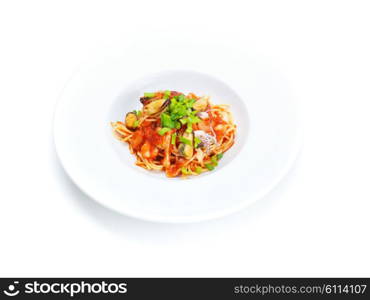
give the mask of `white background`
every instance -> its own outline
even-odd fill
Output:
[[[0,276],[370,276],[370,116],[370,7],[367,1],[71,1],[2,1],[0,5],[0,238]],[[52,121],[56,100],[73,72],[88,56],[109,47],[113,41],[129,42],[132,37],[146,39],[157,35],[170,40],[174,37],[186,39],[218,39],[236,47],[245,47],[272,62],[288,80],[291,92],[300,108],[305,131],[304,147],[292,171],[274,191],[245,211],[220,220],[188,225],[172,225],[148,223],[120,216],[103,208],[80,193],[63,172],[56,158],[52,137]]]

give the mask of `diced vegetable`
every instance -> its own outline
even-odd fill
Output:
[[[209,118],[209,116],[207,112],[201,111],[197,113],[197,115],[199,118],[204,120]]]
[[[158,134],[162,136],[166,133],[172,129],[169,128],[161,128],[158,132]]]
[[[218,160],[222,159],[223,155],[223,153],[219,153],[218,155],[217,153],[217,158]]]
[[[201,174],[203,171],[203,169],[201,167],[197,166],[195,170],[195,171],[197,174]]]
[[[186,131],[187,133],[191,133],[193,131],[192,124],[191,123],[187,123],[187,127]]]
[[[136,120],[134,123],[133,127],[136,128],[138,127],[140,122],[138,121],[140,120]]]
[[[185,175],[189,175],[190,173],[188,169],[184,167],[182,167],[181,170],[182,174]]]
[[[215,166],[212,164],[205,164],[206,168],[210,171],[214,170]]]
[[[167,100],[170,96],[171,94],[171,91],[167,90],[164,92],[164,96]]]
[[[179,150],[180,155],[184,156],[186,159],[190,159],[193,155],[193,150],[192,146],[184,144],[185,143],[181,143],[179,146],[178,150]]]
[[[201,120],[196,116],[196,112],[192,108],[196,100],[187,98],[181,94],[174,97],[170,99],[169,109],[164,113],[169,116],[172,121],[178,121],[180,124],[174,126],[181,128],[181,125],[187,124],[188,132],[191,132],[192,124],[199,122]]]
[[[203,148],[205,148],[206,152],[209,153],[214,145],[217,144],[217,141],[215,137],[209,134],[202,130],[198,130],[194,131],[194,136],[202,141],[201,146]]]
[[[155,100],[145,105],[143,109],[144,111],[145,112],[150,115],[155,114],[165,109],[166,107],[169,103],[166,99],[158,99],[160,100]]]
[[[162,127],[175,128],[176,125],[175,122],[171,119],[170,115],[166,113],[162,113],[161,116],[161,123]]]
[[[201,98],[194,103],[193,108],[197,111],[205,111],[208,106],[209,102],[209,97],[203,97]]]
[[[186,133],[186,132],[182,135],[184,136],[179,136],[179,139],[181,143],[179,147],[179,151],[181,155],[183,155],[185,158],[190,159],[193,155],[193,134],[191,133]]]
[[[144,97],[149,98],[153,98],[154,97],[156,93],[146,92],[144,93]]]

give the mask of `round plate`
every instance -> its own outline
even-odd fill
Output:
[[[218,63],[217,71],[214,71],[212,57],[226,54],[214,50],[211,55],[199,57],[186,66],[178,62],[178,52],[171,56],[165,48],[151,49],[150,55],[145,55],[134,48],[124,50],[125,55],[118,55],[89,63],[74,75],[66,87],[57,106],[54,127],[55,142],[58,155],[66,171],[75,183],[89,196],[108,208],[129,216],[147,220],[163,222],[192,222],[220,217],[242,209],[267,193],[282,178],[294,161],[300,145],[300,133],[294,108],[279,76],[261,64],[242,59],[233,68],[225,63]],[[138,98],[146,91],[165,90],[168,89],[210,96],[213,103],[230,104],[237,127],[236,144],[225,154],[219,165],[214,171],[186,179],[177,178],[171,179],[165,177],[162,173],[147,171],[136,166],[134,156],[130,154],[127,145],[116,140],[111,132],[110,122],[124,119],[126,112],[142,107]],[[161,66],[164,61],[171,70],[163,71]],[[159,54],[154,61],[152,52]]]

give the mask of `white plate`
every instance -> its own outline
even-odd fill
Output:
[[[153,70],[160,70],[151,57],[140,56],[140,61],[127,54],[88,64],[74,75],[65,89],[56,109],[54,128],[55,142],[58,155],[66,171],[75,183],[89,196],[105,206],[126,215],[147,220],[163,222],[191,222],[216,218],[238,211],[260,198],[273,188],[289,169],[295,158],[299,148],[300,138],[295,111],[286,91],[282,88],[279,79],[273,73],[258,68],[258,64],[241,61],[233,70],[225,65],[219,64],[226,79],[227,83],[214,76],[205,73],[179,69],[154,73]],[[165,89],[187,92],[191,91],[201,95],[211,95],[211,102],[230,104],[237,126],[237,136],[235,145],[226,153],[217,168],[200,176],[187,179],[168,179],[162,174],[147,171],[136,166],[134,156],[129,153],[127,145],[118,141],[113,137],[110,126],[111,121],[122,120],[127,112],[140,107],[139,98],[144,92]],[[192,65],[198,70],[207,71],[207,59],[203,58],[206,62],[202,65],[199,60]],[[167,57],[168,66],[177,67],[175,57]]]

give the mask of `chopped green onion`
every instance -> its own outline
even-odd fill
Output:
[[[153,98],[154,97],[156,93],[145,92],[144,95],[144,97],[149,98]]]
[[[185,175],[189,175],[190,173],[188,169],[184,167],[182,167],[181,170],[182,174]]]
[[[171,144],[174,145],[175,145],[176,141],[177,134],[175,133],[173,133],[171,137]]]
[[[171,91],[167,90],[164,92],[164,95],[165,99],[168,99],[170,96],[171,95]]]
[[[165,113],[162,113],[161,116],[161,123],[162,127],[173,128],[174,128],[176,124],[174,122],[171,118],[169,114]]]
[[[195,123],[197,123],[201,121],[198,117],[194,115],[190,115],[188,118],[188,122]]]
[[[193,124],[189,123],[188,122],[186,132],[189,133],[191,133],[193,130],[192,125]]]
[[[171,98],[171,103],[172,107],[176,106],[178,102],[177,101],[175,97],[173,98]]]
[[[217,164],[217,162],[218,160],[216,155],[215,155],[211,157],[211,160],[213,164]]]
[[[212,164],[205,164],[206,168],[210,171],[214,170],[215,166]]]
[[[193,99],[188,99],[183,95],[179,95],[172,98],[169,106],[167,110],[161,114],[161,126],[164,127],[180,129],[182,125],[187,125],[186,132],[191,133],[192,131],[192,125],[201,121],[196,115],[197,112],[192,109],[193,104],[195,100]],[[165,91],[165,95],[170,95],[171,91]]]
[[[220,153],[216,155],[218,160],[222,159],[223,155],[223,153]]]
[[[200,143],[202,142],[198,137],[194,137],[194,148],[197,148]]]
[[[201,167],[197,166],[195,170],[195,171],[197,174],[201,174],[203,171],[203,169]]]
[[[142,113],[140,110],[134,110],[133,113],[138,117],[140,117]]]
[[[182,136],[179,136],[179,138],[180,142],[181,142],[190,146],[192,146],[192,142],[191,141],[187,139]]]
[[[158,132],[158,134],[162,136],[166,133],[172,129],[169,128],[161,128]]]
[[[137,128],[139,125],[139,120],[135,120],[133,126],[133,128]]]

